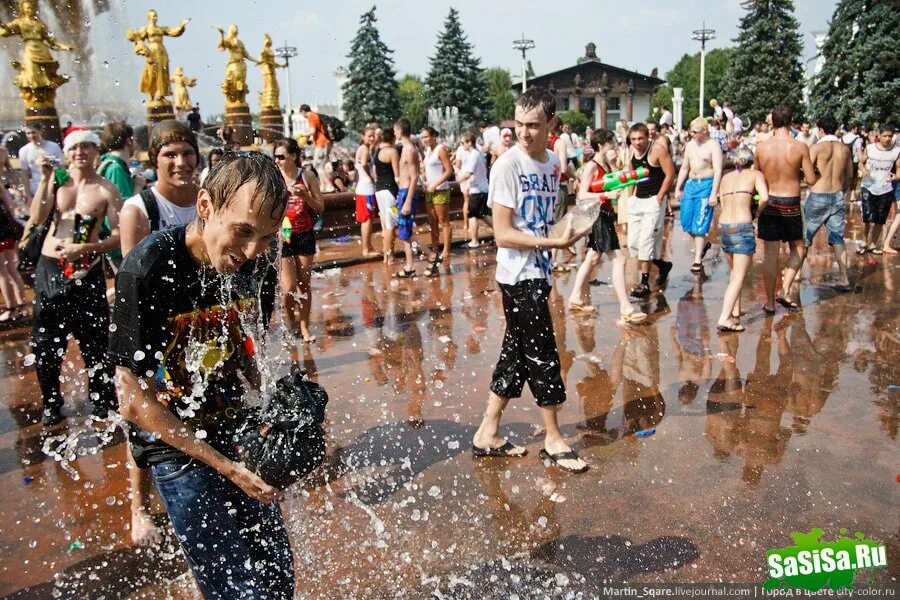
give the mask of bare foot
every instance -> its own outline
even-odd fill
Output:
[[[131,538],[134,545],[145,547],[154,546],[160,543],[162,540],[161,532],[152,520],[151,516],[142,510],[132,511],[131,528]]]
[[[883,250],[884,254],[893,255],[898,254],[898,250],[894,249],[893,247],[885,246],[884,246],[882,250]]]

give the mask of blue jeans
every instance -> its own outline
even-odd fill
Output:
[[[811,246],[814,236],[823,225],[828,229],[828,245],[844,245],[845,213],[845,207],[842,191],[831,193],[825,193],[809,192],[803,211],[805,226],[805,242],[807,247]]]
[[[205,598],[219,600],[244,599],[293,599],[294,583],[292,554],[279,507],[274,504],[263,504],[251,498],[215,470],[195,459],[183,457],[169,460],[153,465],[152,475],[176,534],[185,553],[193,573]]]

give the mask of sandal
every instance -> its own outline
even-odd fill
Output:
[[[746,329],[743,325],[738,324],[734,325],[717,325],[718,332],[723,333],[738,333],[746,331]]]
[[[776,302],[790,312],[800,312],[801,308],[796,302],[790,301],[783,297],[778,297],[780,298],[776,298]]]
[[[873,248],[869,250],[870,253],[876,255],[883,255],[883,250],[879,248]]]
[[[411,270],[406,270],[408,269],[404,268],[397,272],[393,276],[394,278],[403,279],[413,278],[416,277],[416,273],[415,269]]]
[[[518,458],[526,456],[529,451],[525,448],[519,447],[514,445],[507,440],[503,445],[495,448],[490,447],[482,448],[472,445],[472,452],[473,456],[478,458],[491,457],[495,457]],[[521,453],[513,452],[521,449]]]
[[[701,272],[703,267],[701,263],[693,263],[689,270],[692,272],[697,273]]]
[[[580,458],[577,453],[573,450],[551,454],[545,449],[541,449],[539,455],[546,463],[548,462],[552,465],[570,473],[581,473],[585,472],[590,468],[586,465],[579,469],[568,468],[559,463],[560,460],[576,460]]]
[[[871,249],[865,246],[861,246],[861,247],[857,249],[856,253],[859,255],[863,255],[869,252],[870,250]]]
[[[568,305],[568,310],[571,312],[580,312],[590,314],[595,312],[595,307],[578,302],[574,302],[570,301]]]
[[[635,308],[632,312],[625,314],[619,314],[625,324],[635,324],[639,323],[643,321],[647,318],[647,314]]]
[[[423,274],[427,277],[434,277],[439,275],[440,273],[439,269],[440,261],[436,260],[431,263],[429,267],[424,270]]]
[[[770,307],[763,305],[762,309],[763,309],[764,313],[769,316],[774,316],[777,312],[775,307]]]

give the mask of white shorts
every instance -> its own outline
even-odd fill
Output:
[[[655,195],[644,199],[633,195],[629,200],[628,209],[628,246],[632,255],[644,262],[661,258],[663,230],[665,219],[665,200],[661,203],[657,203]]]
[[[380,190],[375,193],[382,229],[393,229],[397,224],[397,215],[394,211],[396,204],[396,197],[388,190]]]

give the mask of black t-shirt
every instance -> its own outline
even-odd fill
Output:
[[[192,112],[187,115],[187,119],[189,126],[192,131],[199,131],[202,123],[200,114]]]
[[[264,255],[247,263],[234,275],[224,276],[194,262],[185,245],[185,225],[151,234],[127,255],[116,278],[116,298],[108,352],[115,365],[129,368],[136,376],[152,380],[158,400],[210,444],[225,455],[232,456],[229,425],[238,415],[244,389],[237,373],[254,355],[255,341],[265,329],[272,311],[277,277],[272,256]],[[183,454],[144,431],[132,426],[130,437],[136,462],[143,467]]]

